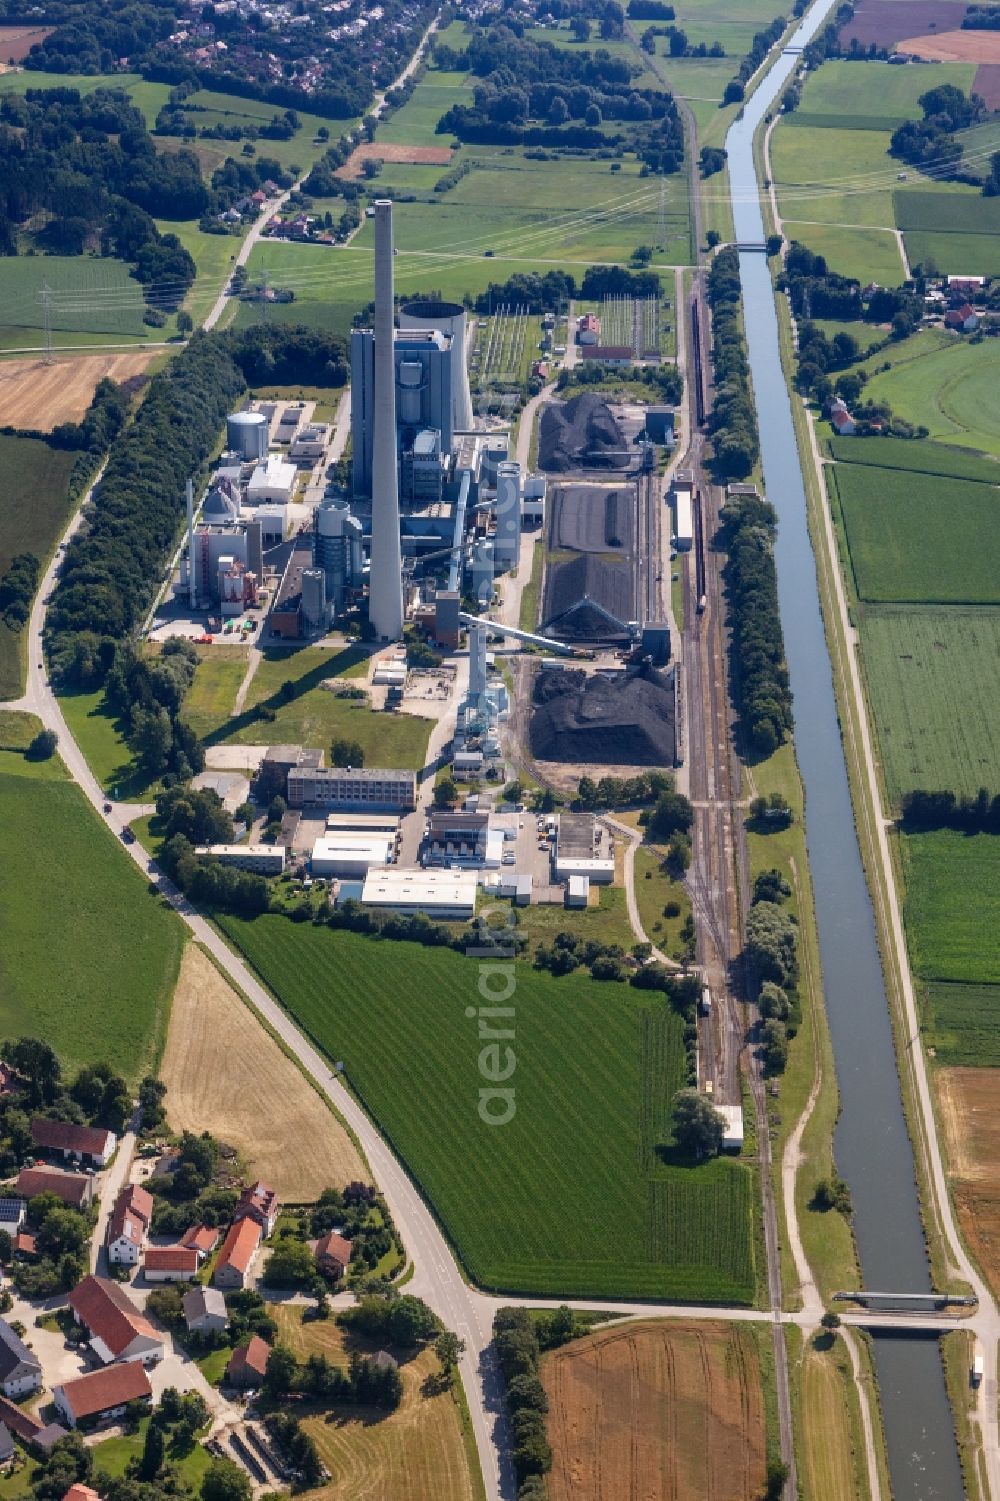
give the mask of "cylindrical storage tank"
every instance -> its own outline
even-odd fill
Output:
[[[226,420],[228,449],[237,453],[245,461],[254,461],[266,457],[268,446],[268,422],[266,417],[260,412],[241,411],[229,415]]]
[[[470,430],[473,426],[472,407],[466,360],[466,310],[461,304],[434,299],[417,299],[402,306],[399,311],[399,329],[435,329],[451,336],[451,365],[452,425],[455,430]]]
[[[304,569],[301,578],[303,614],[308,623],[313,626],[326,625],[326,573],[320,568]]]

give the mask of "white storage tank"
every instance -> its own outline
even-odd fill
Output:
[[[238,454],[245,461],[255,461],[266,457],[268,446],[268,420],[262,412],[241,411],[229,415],[226,420],[227,434],[227,447]]]

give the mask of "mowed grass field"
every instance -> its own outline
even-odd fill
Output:
[[[846,125],[860,129],[858,122],[878,121],[880,128],[891,131],[907,120],[921,118],[919,97],[930,88],[950,84],[969,94],[975,75],[975,64],[942,64],[934,68],[932,81],[924,68],[890,66],[883,61],[829,60],[807,76],[796,116],[832,120],[839,127]]]
[[[223,741],[247,744],[297,743],[328,747],[333,738],[344,735],[362,744],[367,764],[388,767],[423,767],[433,721],[417,715],[372,710],[364,701],[340,699],[321,684],[339,677],[354,679],[365,674],[368,654],[353,648],[337,651],[312,646],[295,650],[268,647],[249,687],[244,712],[208,735],[209,743]],[[272,723],[258,718],[252,712],[261,703],[272,707],[277,715]],[[291,683],[291,696],[286,701],[282,694],[284,683]]]
[[[1000,603],[1000,579],[992,553],[1000,507],[1000,489],[969,481],[856,465],[836,465],[831,472],[843,517],[858,597],[871,602],[921,602],[951,604]]]
[[[860,614],[861,645],[870,701],[874,705],[880,756],[888,796],[894,807],[908,790],[946,787],[973,796],[981,786],[1000,791],[1000,737],[997,732],[996,706],[1000,699],[1000,611],[993,609],[866,607]]]
[[[208,1131],[237,1149],[255,1174],[272,1184],[285,1202],[300,1203],[316,1200],[323,1189],[356,1180],[369,1181],[370,1174],[358,1147],[341,1123],[203,951],[193,943],[186,944],[173,999],[160,1076],[167,1087],[166,1109],[173,1130]]]
[[[543,1357],[541,1374],[549,1400],[547,1428],[554,1461],[545,1486],[551,1501],[645,1501],[652,1496],[669,1496],[672,1501],[757,1501],[765,1479],[765,1409],[762,1375],[754,1331],[745,1325],[671,1322],[644,1322],[601,1331],[575,1341]]]
[[[966,835],[948,829],[900,836],[900,853],[906,893],[904,912],[914,970],[924,980],[1000,986],[1000,838],[986,834]]]
[[[0,791],[0,1036],[11,1037],[26,1034],[42,1036],[57,1050],[68,1072],[87,1062],[106,1060],[134,1083],[158,1061],[181,952],[183,926],[151,895],[134,864],[68,779],[39,778],[10,774],[11,758],[6,758]]]
[[[669,1101],[685,1076],[682,1023],[665,1005],[622,987],[573,977],[558,980],[521,964],[515,970],[513,1053],[516,1067],[509,1081],[491,1085],[479,1071],[479,966],[461,955],[264,917],[250,923],[223,916],[220,924],[304,1029],[331,1058],[343,1061],[347,1078],[433,1204],[471,1276],[485,1287],[543,1294],[654,1297],[749,1303],[755,1297],[756,1273],[751,1223],[752,1174],[738,1162],[719,1160],[694,1169],[663,1165],[656,1148],[667,1136]],[[515,1114],[504,1126],[486,1124],[479,1114],[481,1088],[514,1088]]]
[[[40,344],[43,327],[42,291],[46,285],[51,289],[51,324],[57,345],[60,334],[86,332],[138,339],[162,338],[162,331],[147,328],[142,321],[144,303],[141,285],[129,275],[127,266],[121,261],[87,255],[77,257],[38,255],[5,258],[0,273],[0,333],[5,333],[4,346]],[[8,335],[16,329],[17,339]]]
[[[798,1370],[801,1419],[800,1434],[806,1494],[827,1501],[860,1501],[869,1494],[863,1472],[863,1460],[857,1449],[850,1414],[857,1406],[857,1396],[849,1359],[842,1340],[831,1351],[817,1350],[811,1342],[804,1349]]]
[[[249,648],[221,645],[199,649],[200,658],[193,682],[184,700],[183,715],[200,738],[207,736],[228,720],[232,713],[235,700],[246,673],[249,659]]]
[[[869,375],[866,398],[887,401],[895,414],[917,425],[926,426],[930,439],[1000,456],[1000,385],[996,378],[996,353],[990,340],[977,343],[930,328],[914,334],[893,351],[883,351],[865,364]],[[888,372],[877,368],[888,361],[892,364]]]
[[[0,580],[6,572],[14,556],[26,552],[32,553],[45,564],[69,518],[70,508],[66,486],[75,461],[74,453],[54,449],[41,440],[0,434],[0,471],[3,475],[0,504]],[[23,634],[12,630],[0,620],[0,699],[18,698],[23,690]]]
[[[302,1414],[303,1427],[312,1435],[332,1479],[311,1493],[319,1501],[391,1501],[405,1497],[407,1501],[475,1501],[481,1492],[478,1477],[473,1478],[459,1407],[453,1394],[424,1384],[439,1371],[439,1363],[430,1348],[416,1353],[396,1349],[404,1391],[400,1405],[394,1413],[340,1405],[331,1413]],[[278,1340],[304,1362],[313,1354],[319,1354],[346,1369],[352,1351],[374,1355],[377,1345],[343,1331],[334,1320],[303,1322],[303,1307],[277,1303],[268,1309],[278,1325]]]

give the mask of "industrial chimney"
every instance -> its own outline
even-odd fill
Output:
[[[403,625],[402,577],[398,488],[395,395],[392,206],[390,200],[377,200],[374,205],[375,235],[374,410],[372,490],[372,533],[369,590],[369,618],[377,638],[392,640],[401,637]]]
[[[189,600],[190,608],[194,611],[197,607],[197,590],[195,568],[195,544],[194,523],[193,480],[188,478],[186,486],[186,497],[188,544],[188,570]]]

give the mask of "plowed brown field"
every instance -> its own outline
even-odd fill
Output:
[[[413,146],[384,142],[358,145],[336,175],[346,178],[359,178],[362,174],[362,164],[366,159],[373,158],[381,160],[386,163],[436,165],[446,166],[450,163],[453,153],[450,147]]]
[[[107,377],[121,383],[142,375],[151,361],[163,351],[142,351],[89,355],[56,360],[48,365],[38,358],[0,360],[0,424],[46,432],[63,422],[81,420],[100,379]]]
[[[954,1201],[959,1221],[966,1239],[994,1293],[1000,1297],[1000,1115],[996,1107],[1000,1071],[989,1068],[940,1068],[936,1073],[939,1109],[945,1132]]]
[[[765,1482],[765,1418],[761,1377],[754,1333],[738,1324],[680,1323],[670,1320],[619,1326],[574,1342],[544,1359],[541,1372],[549,1400],[548,1430],[554,1458],[546,1489],[552,1501],[646,1501],[665,1496],[674,1501],[757,1501]]]
[[[353,1179],[370,1180],[370,1175],[355,1144],[343,1126],[203,952],[191,942],[185,950],[173,1001],[166,1046],[159,1077],[167,1084],[166,1111],[174,1130],[208,1131],[237,1149],[252,1168],[289,1202],[314,1201],[325,1186],[342,1186]]]
[[[27,25],[0,26],[0,64],[19,63],[25,58],[32,47],[50,35],[54,28],[49,26]]]

